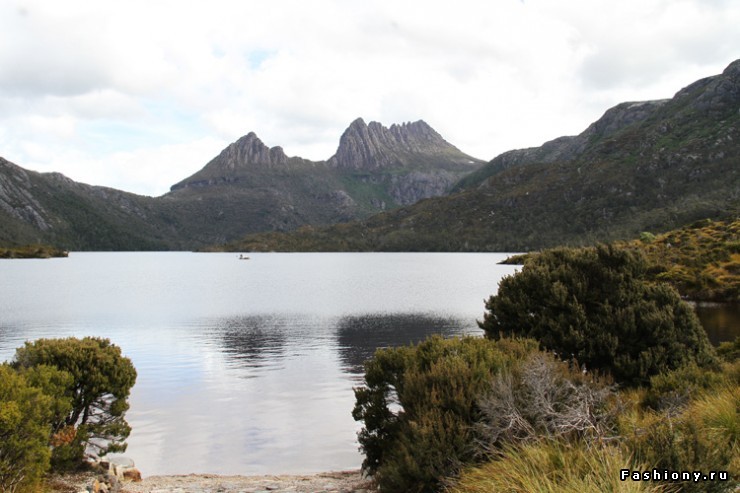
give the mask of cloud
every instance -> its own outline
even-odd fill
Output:
[[[227,144],[254,130],[268,146],[282,145],[287,153],[317,160],[332,156],[342,131],[357,117],[389,124],[424,119],[454,145],[485,160],[512,148],[537,145],[557,136],[579,132],[611,106],[625,100],[668,97],[695,79],[720,72],[735,56],[740,42],[740,7],[732,2],[646,0],[641,3],[575,0],[554,3],[543,0],[462,1],[372,1],[317,0],[176,2],[171,0],[115,2],[16,0],[0,4],[0,154],[23,166],[54,167],[73,176],[89,164],[95,170],[84,174],[89,179],[107,179],[96,183],[123,188],[135,183],[139,192],[159,190],[186,177],[181,151],[198,142]],[[126,155],[163,164],[147,166],[122,165]],[[221,150],[215,148],[200,166]]]

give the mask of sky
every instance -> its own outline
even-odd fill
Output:
[[[144,1],[0,0],[0,156],[29,170],[60,172],[77,181],[156,197],[168,191],[170,186],[199,170],[230,143],[253,130],[267,146],[281,146],[289,156],[326,160],[335,153],[342,132],[358,117],[387,125],[423,119],[463,152],[487,161],[510,149],[536,146],[559,136],[577,134],[619,102],[668,98],[695,80],[719,73],[740,55],[740,2],[733,0],[394,0],[270,0]]]

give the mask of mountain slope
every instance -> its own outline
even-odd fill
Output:
[[[464,175],[480,166],[482,162],[459,151],[422,121],[394,126],[389,129],[376,122],[367,125],[359,118],[345,131],[335,155],[327,161],[311,161],[297,157],[288,157],[280,147],[269,148],[252,132],[230,145],[198,172],[173,186],[170,192],[159,198],[143,197],[103,187],[95,187],[74,182],[61,175],[33,173],[3,160],[0,166],[0,245],[39,242],[53,243],[67,249],[88,250],[147,249],[190,249],[235,239],[254,231],[288,231],[304,225],[322,225],[366,217],[376,212],[415,202],[419,199],[444,194]]]
[[[312,161],[286,155],[281,147],[267,147],[253,132],[230,145],[198,172],[173,186],[170,192],[163,197],[164,202],[176,203],[186,218],[182,226],[189,236],[203,243],[235,239],[248,232],[292,230],[304,225],[325,225],[365,217],[377,212],[445,193],[464,175],[479,167],[482,162],[463,153],[448,143],[423,121],[387,127],[375,122],[368,124],[357,118],[342,135],[336,154],[326,161]]]
[[[26,170],[0,157],[0,243],[7,245],[14,245],[34,243],[51,243],[67,249],[106,250],[170,249],[182,247],[174,230],[169,227],[166,213],[157,208],[154,199],[103,187],[96,187],[78,183],[58,173],[39,173]]]
[[[663,231],[704,218],[738,217],[740,210],[740,60],[732,63],[722,74],[696,81],[668,100],[618,105],[578,136],[560,138],[536,148],[512,151],[501,155],[456,185],[457,194],[425,201],[361,221],[318,230],[305,228],[291,235],[257,234],[227,247],[239,250],[489,250],[508,251],[527,250],[562,244],[581,244],[631,237],[644,230]]]

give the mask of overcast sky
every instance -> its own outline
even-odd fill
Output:
[[[535,146],[558,136],[576,134],[618,102],[666,98],[695,80],[719,73],[740,54],[740,2],[733,0],[491,0],[471,1],[282,0],[134,1],[0,0],[0,156],[28,169],[61,172],[75,180],[150,195],[161,195],[173,184],[197,171],[231,142],[253,130],[268,146],[282,146],[287,154],[315,160],[327,159],[335,152],[341,133],[356,117],[389,125],[423,119],[460,150],[486,161],[509,149]]]

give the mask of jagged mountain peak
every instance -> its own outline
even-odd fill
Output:
[[[422,120],[393,125],[389,128],[376,121],[372,121],[368,124],[361,118],[357,118],[349,126],[341,136],[338,148],[334,156],[329,159],[329,164],[339,168],[358,169],[376,169],[394,166],[407,166],[411,154],[423,154],[433,156],[444,154],[457,154],[464,156],[459,150],[447,142],[430,126]]]
[[[239,175],[248,174],[249,170],[256,168],[272,168],[286,165],[288,158],[282,147],[278,146],[270,148],[252,131],[247,134],[225,148],[202,169],[193,175],[171,187],[171,191],[196,186],[196,187],[221,182],[231,182]]]
[[[287,158],[281,146],[276,146],[271,148],[264,144],[262,140],[253,132],[249,133],[228,146],[213,160],[209,164],[213,163],[228,169],[235,169],[242,166],[251,164],[273,166],[287,163]]]

